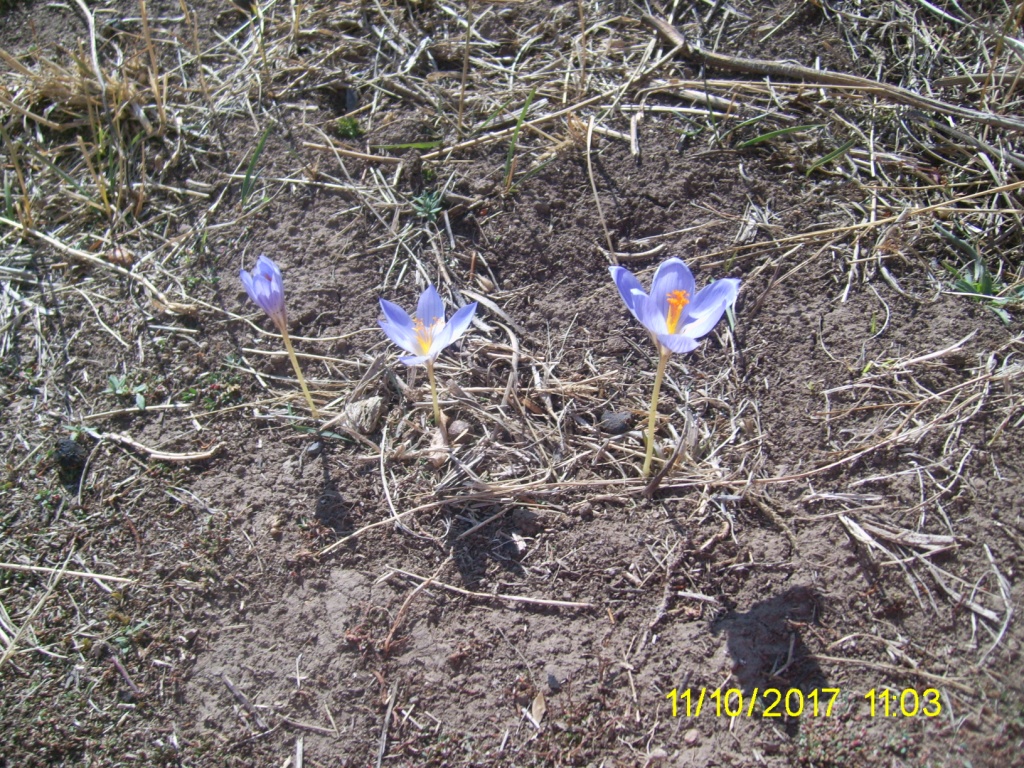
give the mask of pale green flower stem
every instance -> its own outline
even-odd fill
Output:
[[[657,414],[657,408],[662,382],[671,352],[658,344],[660,354],[652,396],[648,422],[646,455],[641,477],[645,478],[649,475],[653,457]]]
[[[442,420],[439,405],[436,382],[434,372],[433,360],[428,359],[426,365],[430,387],[432,398],[432,402],[435,422],[446,444],[448,443],[448,433]]]
[[[288,353],[293,368],[312,413],[313,419],[319,419],[318,412],[311,396],[290,339],[286,326],[282,323],[279,329],[281,332],[287,353]]]

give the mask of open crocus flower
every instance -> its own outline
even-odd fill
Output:
[[[280,270],[272,260],[264,255],[260,255],[252,275],[244,269],[240,271],[240,279],[250,298],[267,313],[279,329],[287,328],[287,322],[282,275]]]
[[[428,374],[435,421],[446,443],[448,442],[448,435],[441,416],[433,367],[435,360],[442,350],[457,340],[466,332],[477,308],[477,303],[473,302],[461,308],[446,323],[444,317],[444,305],[434,286],[429,285],[420,296],[415,317],[410,317],[400,306],[380,298],[381,307],[385,317],[378,321],[382,329],[393,342],[410,354],[399,359],[408,366],[425,364]]]
[[[415,317],[410,317],[400,306],[383,299],[379,300],[385,317],[378,322],[382,329],[393,342],[410,354],[399,359],[408,366],[432,364],[441,351],[461,337],[469,327],[477,307],[477,302],[468,304],[457,311],[447,323],[444,318],[444,308],[440,295],[431,284],[424,290],[419,299]]]
[[[281,334],[291,362],[314,419],[320,418],[310,393],[289,336],[282,275],[280,270],[273,260],[264,255],[260,255],[252,274],[242,269],[239,276],[250,298],[268,314]]]
[[[710,332],[737,297],[740,280],[731,277],[714,281],[695,294],[695,283],[692,273],[681,259],[671,258],[662,263],[655,273],[650,293],[646,293],[635,276],[625,268],[617,266],[610,267],[611,275],[627,307],[636,318],[651,334],[659,348],[677,353],[687,353],[698,347],[698,340]]]
[[[694,350],[702,337],[709,333],[736,299],[740,284],[739,279],[727,278],[714,281],[696,293],[693,274],[681,259],[671,258],[661,264],[655,272],[650,293],[645,292],[636,277],[628,270],[619,266],[610,267],[611,275],[626,306],[634,316],[650,333],[659,352],[659,362],[655,379],[648,422],[646,455],[641,476],[647,477],[652,462],[658,398],[668,360],[672,353],[686,353]]]

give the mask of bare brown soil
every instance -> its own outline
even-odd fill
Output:
[[[641,14],[670,16],[677,3],[381,2],[267,4],[255,15],[224,4],[162,2],[91,5],[106,91],[97,89],[83,13],[77,6],[12,1],[0,17],[4,135],[2,441],[7,472],[0,493],[0,766],[544,766],[1010,766],[1024,746],[1019,606],[1024,548],[1024,349],[1018,301],[966,296],[944,263],[967,275],[973,247],[1008,300],[1021,284],[1020,135],[953,120],[984,149],[944,130],[952,123],[878,96],[707,70],[665,44]],[[1020,4],[935,3],[979,35],[916,4],[742,2],[677,8],[674,26],[719,52],[861,74],[973,109],[1021,113],[1010,84],[990,92],[935,84],[980,39],[994,69],[1019,68]],[[651,493],[639,476],[656,357],[607,276],[610,262],[626,264],[648,282],[654,265],[673,254],[693,265],[699,285],[727,275],[743,280],[733,328],[724,320],[694,354],[673,358],[660,403],[659,450],[677,460]],[[479,300],[478,323],[438,361],[443,410],[463,434],[439,460],[425,374],[404,369],[376,324],[380,295],[409,307],[429,281],[452,307]],[[312,420],[272,325],[248,300],[236,275],[266,252],[283,268],[293,339],[324,418]],[[317,427],[370,397],[382,398],[379,420]],[[95,130],[118,101],[139,105],[151,131],[125,106],[116,142]],[[527,100],[536,126],[514,129]],[[850,138],[848,153],[814,167]],[[423,215],[433,192],[443,212]]]

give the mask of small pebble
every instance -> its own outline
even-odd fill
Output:
[[[466,440],[472,433],[472,425],[466,421],[457,419],[451,422],[448,426],[448,432],[450,439],[454,442],[460,442]]]
[[[320,441],[315,441],[306,448],[306,454],[312,458],[315,458],[320,455],[323,449],[323,443]]]
[[[77,484],[83,470],[88,457],[88,453],[85,448],[70,438],[63,438],[57,441],[54,457],[60,478],[63,484],[67,486]]]
[[[551,693],[557,693],[561,691],[562,685],[556,676],[549,671],[547,674],[547,684]]]
[[[633,414],[628,411],[619,412],[609,411],[604,411],[601,416],[599,424],[602,431],[615,435],[624,434],[632,429],[635,420]]]

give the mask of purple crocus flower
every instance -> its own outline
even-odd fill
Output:
[[[240,271],[240,278],[250,298],[267,313],[279,329],[286,329],[287,322],[282,275],[280,270],[272,260],[264,255],[260,255],[252,275],[244,269]]]
[[[473,302],[461,308],[446,322],[442,300],[433,285],[429,285],[420,296],[415,317],[411,317],[399,306],[382,298],[379,302],[385,316],[378,322],[388,338],[410,355],[400,358],[401,362],[409,366],[432,364],[442,350],[460,338],[468,328],[477,308],[477,303]]]
[[[671,258],[660,264],[654,276],[650,293],[645,292],[637,279],[629,270],[619,266],[610,267],[611,275],[626,306],[634,316],[651,334],[662,355],[668,352],[687,353],[698,347],[698,340],[710,332],[737,296],[741,280],[733,278],[725,278],[714,281],[695,293],[695,282],[691,271],[680,258]]]
[[[319,418],[317,409],[308,388],[288,333],[282,274],[276,264],[265,255],[260,255],[253,273],[249,273],[245,270],[240,270],[240,278],[250,298],[268,314],[277,327],[282,336],[285,347],[314,419]]]

